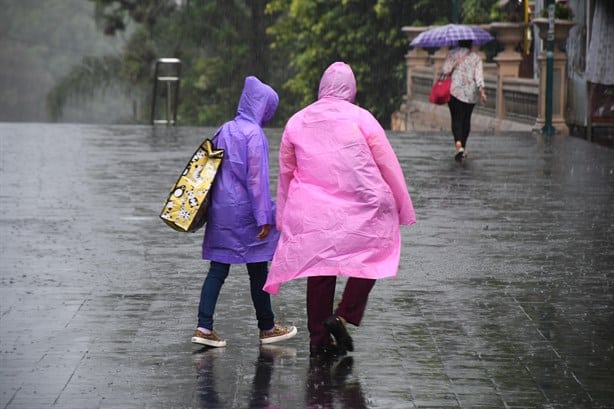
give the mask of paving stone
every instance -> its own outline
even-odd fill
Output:
[[[326,365],[309,359],[305,311],[305,281],[288,282],[273,300],[277,318],[297,326],[300,334],[269,352],[261,349],[244,266],[233,266],[216,308],[216,328],[228,341],[228,348],[206,351],[191,344],[200,289],[209,264],[199,259],[201,235],[173,232],[157,218],[167,192],[197,144],[214,132],[214,128],[29,124],[0,124],[0,363],[0,408],[186,408],[307,407],[395,409],[421,408],[614,408],[614,334],[611,320],[614,315],[614,150],[569,137],[546,138],[525,132],[493,136],[477,133],[469,138],[469,158],[461,164],[452,159],[452,137],[444,133],[387,133],[404,169],[419,223],[403,230],[403,247],[398,277],[379,281],[373,290],[362,328],[350,328],[357,349],[349,359]],[[280,129],[270,129],[272,187],[276,182]]]

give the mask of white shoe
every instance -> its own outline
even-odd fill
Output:
[[[212,331],[209,333],[204,333],[197,329],[191,338],[191,342],[197,344],[204,345],[212,347],[226,347],[226,341],[220,338],[216,332]]]
[[[455,153],[455,157],[454,155],[455,160],[459,161],[464,158],[464,148],[460,147]]]
[[[260,344],[268,344],[277,342],[289,339],[293,337],[297,334],[297,328],[294,326],[290,326],[286,327],[276,324],[272,330],[268,331],[260,330]]]

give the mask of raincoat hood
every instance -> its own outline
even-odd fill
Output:
[[[272,118],[279,104],[279,98],[277,93],[269,86],[260,81],[256,76],[248,76],[245,80],[244,87],[239,102],[237,111],[238,115],[246,118],[262,126],[266,125]]]
[[[356,94],[356,80],[351,68],[348,64],[341,62],[335,62],[326,69],[321,79],[319,87],[318,99],[329,97],[345,100],[352,103],[354,101]]]

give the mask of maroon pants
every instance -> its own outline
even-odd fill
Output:
[[[364,314],[369,294],[374,285],[376,280],[350,277],[347,281],[341,300],[336,310],[333,312],[334,299],[337,276],[316,276],[307,278],[307,308],[308,328],[310,335],[310,341],[311,345],[322,345],[331,343],[331,338],[330,334],[323,324],[324,320],[333,314],[342,317],[349,323],[358,326],[360,323]]]

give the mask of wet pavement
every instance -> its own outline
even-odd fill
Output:
[[[526,133],[470,136],[467,159],[462,165],[453,161],[451,137],[444,134],[388,133],[403,166],[419,223],[403,230],[402,259],[398,278],[379,281],[372,293],[362,328],[352,329],[356,351],[343,360],[324,362],[309,359],[304,301],[305,281],[289,282],[273,300],[278,318],[300,329],[294,340],[261,349],[244,266],[233,266],[217,305],[216,328],[229,342],[226,349],[201,350],[190,343],[200,291],[207,264],[199,259],[201,234],[176,233],[157,218],[167,194],[191,153],[213,129],[29,124],[0,124],[0,408],[386,408],[614,408],[614,151],[579,139],[559,137],[549,140]],[[272,175],[275,179],[280,129],[270,130]]]

